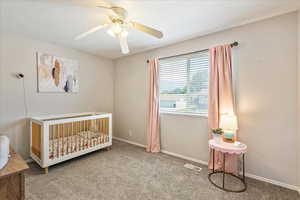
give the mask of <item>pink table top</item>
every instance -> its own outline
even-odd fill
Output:
[[[233,144],[235,143],[231,143],[223,142],[223,141],[219,144],[216,143],[215,140],[211,139],[208,143],[209,143],[209,147],[216,150],[224,153],[237,154],[242,154],[247,152],[247,145],[241,143],[238,145]]]

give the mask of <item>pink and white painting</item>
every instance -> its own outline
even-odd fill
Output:
[[[37,55],[38,79],[38,92],[58,92],[71,93],[79,91],[79,78],[78,80],[79,67],[78,62],[75,60],[59,57],[43,53],[38,52]]]

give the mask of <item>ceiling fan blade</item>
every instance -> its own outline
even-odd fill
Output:
[[[125,37],[119,36],[118,39],[119,37],[120,47],[121,45],[121,50],[123,54],[128,54],[129,53],[129,49],[127,39],[127,37]]]
[[[83,38],[90,34],[91,34],[109,25],[106,23],[101,25],[100,25],[93,28],[88,31],[81,34],[76,37],[75,36],[75,40],[78,40]]]
[[[97,3],[97,6],[96,7],[103,8],[112,9],[110,8],[115,7],[115,5],[111,3],[105,2],[101,2]]]
[[[113,7],[111,8],[121,19],[125,19],[127,17],[128,13],[124,8],[120,7]]]
[[[134,28],[138,30],[151,35],[155,37],[160,39],[161,38],[163,37],[163,33],[162,32],[147,26],[134,22],[129,22],[130,25]]]
[[[125,11],[127,10],[121,7],[119,7],[113,4],[104,2],[102,2],[98,4],[97,7],[100,8],[105,8],[113,10],[115,14],[117,14],[121,19],[125,19],[127,17],[128,13],[129,12]]]

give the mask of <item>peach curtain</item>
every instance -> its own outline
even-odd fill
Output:
[[[230,114],[234,113],[234,100],[232,84],[232,62],[231,45],[222,45],[210,49],[210,78],[209,83],[208,114],[208,118],[209,138],[212,138],[211,129],[219,127],[220,119],[220,115],[226,113]],[[238,160],[236,155],[228,154],[226,156],[226,162],[225,171],[231,173],[237,173],[237,166]],[[215,169],[217,170],[223,168],[223,154],[216,151],[215,154]],[[213,169],[212,156],[212,152],[210,149],[209,169]]]
[[[160,152],[160,131],[159,124],[160,126],[159,113],[159,60],[157,59],[150,59],[149,62],[149,101],[148,114],[147,135],[147,149],[146,147],[147,152]]]

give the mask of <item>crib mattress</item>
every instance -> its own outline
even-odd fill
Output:
[[[49,159],[52,159],[60,157],[71,153],[76,152],[87,149],[106,142],[109,140],[108,135],[101,133],[86,131],[88,132],[82,132],[76,135],[58,138],[50,139],[49,144]]]

